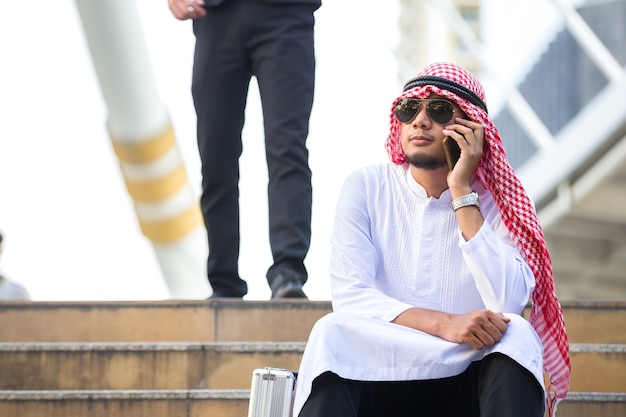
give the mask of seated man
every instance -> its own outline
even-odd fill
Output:
[[[484,91],[476,77],[454,64],[438,63],[430,65],[405,85],[403,93],[393,103],[386,147],[392,162],[363,168],[351,174],[344,184],[337,207],[332,242],[331,271],[333,312],[319,320],[312,330],[300,367],[293,416],[307,417],[418,416],[543,417],[546,401],[550,415],[555,411],[557,401],[567,394],[570,370],[568,343],[551,273],[551,260],[532,204],[507,161],[499,133],[487,113]],[[445,136],[457,142],[461,155],[455,165],[448,165],[443,143]],[[521,315],[532,295],[533,307],[529,323]],[[544,366],[551,380],[547,394],[544,389]]]

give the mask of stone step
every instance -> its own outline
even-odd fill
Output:
[[[203,416],[218,417],[245,417],[248,412],[249,390],[104,390],[100,391],[77,390],[73,391],[0,391],[0,416],[5,417],[133,417],[141,416],[158,417],[186,416],[197,417]]]
[[[144,342],[176,342],[181,341],[196,342],[231,341],[306,341],[313,324],[321,317],[331,311],[330,303],[325,301],[277,300],[265,301],[218,300],[186,301],[167,300],[146,302],[126,301],[104,302],[20,302],[0,303],[0,322],[3,326],[0,335],[0,342],[112,342],[121,341]]]
[[[214,300],[194,301],[168,301],[151,302],[12,302],[0,304],[0,391],[0,417],[110,416],[117,417],[147,415],[158,417],[176,415],[225,417],[246,416],[252,369],[268,366],[297,370],[311,328],[317,319],[331,311],[330,302],[289,300],[269,301]],[[607,416],[626,416],[626,302],[562,301],[572,354],[572,382],[568,398],[559,405],[558,417]]]
[[[570,392],[622,392],[626,393],[626,344],[570,344],[570,355],[572,370],[570,388]]]
[[[305,347],[305,342],[198,342],[114,343],[0,343],[0,390],[74,390],[79,389],[96,390],[129,389],[249,389],[253,370],[257,368],[272,367],[297,370]]]
[[[306,342],[209,342],[109,343],[0,343],[0,390],[151,389],[246,389],[250,386],[252,370],[268,366],[297,370]],[[626,392],[626,344],[571,344],[572,376],[570,391]]]
[[[121,341],[144,342],[165,342],[262,341],[306,341],[311,328],[317,319],[331,311],[330,302],[287,300],[262,301],[218,300],[186,301],[165,300],[161,301],[137,302],[123,301],[107,302],[11,302],[0,304],[1,342],[112,342]],[[563,301],[562,305],[570,343],[626,343],[626,301]]]
[[[597,343],[620,344],[626,343],[626,300],[621,300],[613,301],[609,300],[605,301],[567,300],[561,302],[568,336],[570,343]],[[529,308],[524,315],[528,317]]]
[[[0,391],[0,416],[5,417],[133,417],[140,416],[161,417],[184,416],[237,417],[246,416],[248,410],[249,390],[132,390],[95,391],[75,390],[77,391]],[[626,393],[609,393],[585,392],[571,394],[558,405],[558,417],[622,417],[626,415]]]
[[[622,417],[626,416],[626,394],[621,392],[612,393],[590,392],[573,392],[568,394],[567,398],[559,403],[557,410],[557,417]]]

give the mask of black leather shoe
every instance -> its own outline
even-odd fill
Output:
[[[302,298],[306,299],[308,298],[304,292],[302,286],[303,279],[297,274],[291,271],[281,271],[273,277],[270,285],[272,292],[272,299],[291,298]]]

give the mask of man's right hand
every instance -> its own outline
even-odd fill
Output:
[[[204,8],[204,0],[168,0],[168,5],[170,10],[176,19],[181,20],[194,19],[202,17],[206,15],[206,11]]]

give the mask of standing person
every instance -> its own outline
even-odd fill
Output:
[[[7,300],[22,300],[27,301],[31,299],[28,293],[25,288],[18,284],[11,281],[0,273],[0,301]],[[2,254],[3,244],[3,236],[0,232],[0,255]]]
[[[321,5],[321,0],[168,0],[170,10],[178,20],[193,19],[193,29],[196,39],[192,79],[192,93],[197,119],[197,137],[202,167],[202,187],[201,206],[208,237],[209,254],[207,264],[207,275],[213,290],[213,298],[230,297],[242,298],[247,292],[247,283],[239,276],[238,267],[240,236],[239,211],[239,158],[242,152],[241,134],[249,85],[252,75],[257,78],[263,110],[266,158],[268,169],[269,236],[273,262],[266,274],[273,298],[307,298],[302,288],[308,277],[304,261],[310,247],[312,191],[306,144],[314,93],[315,69],[314,42],[314,13]]]
[[[550,257],[532,204],[507,160],[499,134],[488,114],[483,87],[473,75],[452,63],[434,63],[405,85],[403,92],[393,103],[386,147],[392,162],[359,169],[347,178],[337,204],[330,265],[333,312],[318,321],[311,332],[299,370],[294,417],[420,416],[543,417],[546,401],[551,415],[555,412],[557,400],[566,397],[570,371],[568,344],[560,306],[554,291]],[[460,158],[450,170],[442,143],[447,136],[460,145]],[[521,315],[530,298],[533,304],[529,323]],[[544,391],[544,366],[549,376],[550,390]]]

